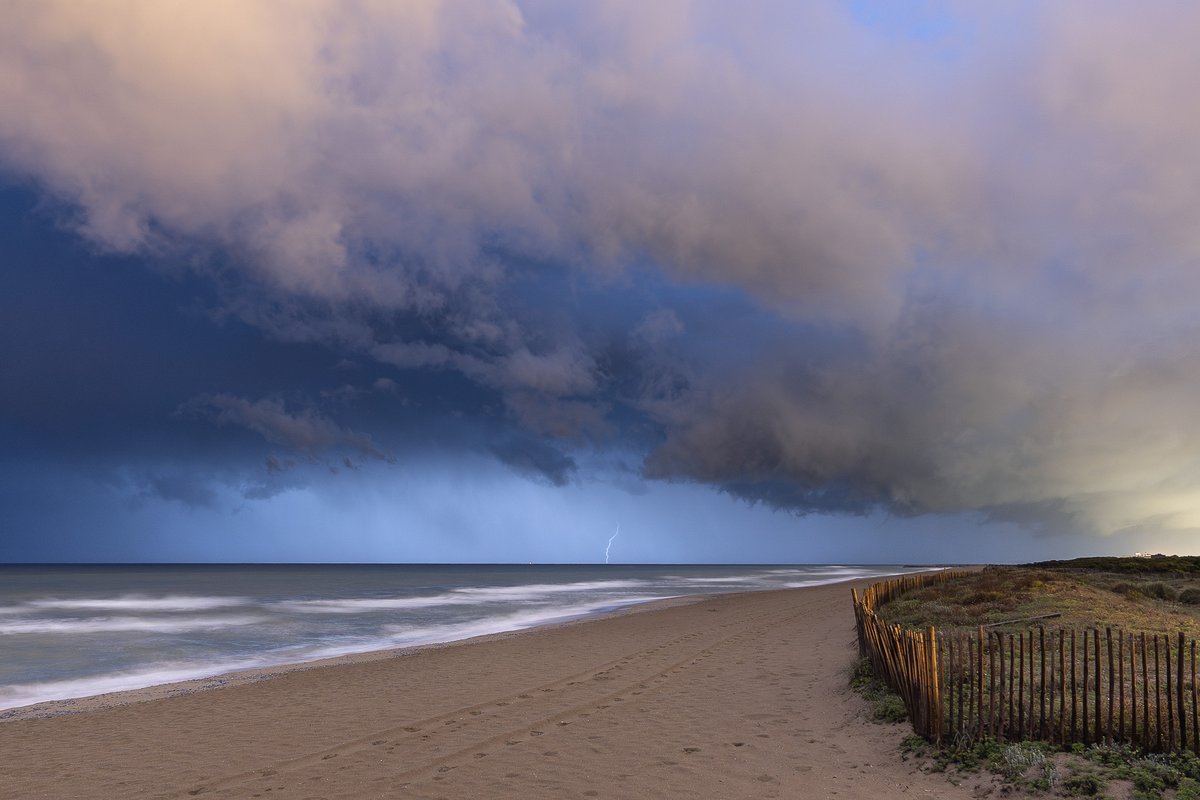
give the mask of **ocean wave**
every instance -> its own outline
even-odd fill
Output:
[[[637,580],[609,580],[555,584],[526,584],[510,586],[464,587],[436,595],[403,597],[337,598],[281,601],[271,605],[276,609],[304,613],[350,614],[377,611],[431,608],[441,606],[475,605],[496,601],[508,602],[537,601],[549,597],[570,594],[605,593],[624,589],[645,588],[646,582]]]
[[[49,598],[27,601],[20,606],[5,609],[28,608],[42,610],[70,610],[176,612],[197,611],[248,605],[253,602],[249,598],[224,596],[169,596],[155,597],[140,595],[124,595],[119,597],[105,598]]]
[[[665,598],[658,596],[636,596],[579,603],[481,618],[445,625],[415,626],[386,626],[384,636],[354,638],[341,643],[280,648],[253,656],[220,661],[186,662],[165,662],[140,669],[56,681],[32,682],[0,686],[0,710],[8,709],[44,702],[88,697],[112,692],[133,690],[165,684],[212,677],[248,669],[266,668],[375,651],[457,641],[480,636],[519,630],[575,619],[596,613]]]
[[[442,626],[389,626],[391,633],[389,640],[396,646],[412,646],[437,642],[457,641],[467,638],[509,631],[522,630],[546,624],[574,619],[601,612],[666,598],[656,595],[616,598],[555,606],[539,609],[530,609],[503,615],[499,615]]]
[[[479,598],[447,593],[433,596],[372,598],[342,598],[311,600],[296,600],[275,602],[271,605],[273,609],[303,613],[352,614],[377,611],[430,608],[440,606],[478,604]]]
[[[68,618],[41,618],[0,621],[0,635],[105,633],[126,632],[174,633],[258,624],[268,621],[266,617],[255,615],[214,615],[203,617],[170,617],[162,618],[125,616],[121,617]]]
[[[112,673],[55,681],[22,683],[0,687],[0,710],[20,707],[37,703],[94,696],[112,692],[125,691],[209,677],[247,669],[270,666],[269,660],[261,658],[242,659],[201,663],[172,662],[152,665],[144,669]]]
[[[605,592],[617,589],[625,589],[645,587],[647,582],[640,580],[629,579],[573,582],[557,584],[524,584],[508,586],[462,587],[454,592],[478,597],[495,598],[514,596],[518,597],[570,593]]]

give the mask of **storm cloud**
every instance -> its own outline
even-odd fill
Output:
[[[1187,3],[949,5],[885,21],[886,7],[847,3],[553,2],[72,3],[13,3],[0,34],[0,168],[56,202],[63,223],[98,250],[142,257],[155,269],[212,287],[211,316],[245,322],[278,341],[315,343],[378,370],[362,382],[385,400],[406,375],[454,373],[479,390],[483,433],[468,445],[557,487],[576,479],[575,451],[637,452],[646,478],[700,482],[775,507],[804,512],[986,515],[1048,531],[1189,530],[1200,527],[1200,430],[1192,422],[1200,394],[1200,340],[1193,299],[1200,290],[1200,116],[1192,101],[1200,11]],[[186,407],[214,424],[239,426],[306,456],[338,448],[362,458],[388,458],[368,424],[388,428],[387,410],[349,422],[215,387]],[[213,501],[156,478],[147,489],[186,503]]]

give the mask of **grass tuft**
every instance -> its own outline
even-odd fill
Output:
[[[877,721],[887,723],[903,723],[908,717],[902,698],[891,690],[887,685],[875,678],[869,659],[860,658],[852,662],[850,669],[850,686],[871,704],[872,718]]]

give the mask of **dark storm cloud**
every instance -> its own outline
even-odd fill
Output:
[[[560,485],[573,473],[568,448],[626,447],[647,453],[647,476],[701,481],[778,507],[856,512],[878,507],[905,514],[971,512],[1100,530],[1200,528],[1195,407],[1200,398],[1196,208],[1200,207],[1200,118],[1189,99],[1200,56],[1192,41],[1200,13],[1184,4],[948,6],[938,24],[882,29],[840,4],[660,2],[351,4],[321,1],[300,7],[242,1],[185,5],[40,2],[12,7],[0,37],[0,165],[68,204],[72,226],[97,248],[152,258],[181,279],[209,287],[213,316],[250,325],[278,342],[321,348],[357,366],[356,382],[293,378],[301,388],[212,381],[174,402],[303,455],[348,450],[357,463],[389,452],[379,442],[405,420],[467,416],[479,427],[456,442]],[[468,385],[442,397],[407,386],[453,377]],[[321,397],[339,411],[280,400]]]
[[[140,481],[141,495],[179,503],[190,508],[215,507],[217,499],[217,493],[206,481],[190,475],[180,474],[153,474],[148,474]]]
[[[390,458],[378,448],[369,436],[341,426],[311,409],[289,412],[282,401],[276,398],[265,398],[255,401],[224,394],[196,398],[181,407],[180,414],[208,415],[219,425],[238,425],[256,433],[272,444],[284,445],[312,457],[335,447],[350,448],[362,456],[383,460]]]
[[[497,458],[520,474],[531,476],[555,486],[565,486],[578,469],[575,460],[561,451],[539,440],[527,438],[515,438],[493,444],[490,449]]]

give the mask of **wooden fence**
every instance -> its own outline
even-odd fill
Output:
[[[871,661],[876,675],[901,695],[917,733],[932,741],[964,741],[985,736],[1008,740],[1037,739],[1063,744],[1082,743],[1126,744],[1151,752],[1190,750],[1200,753],[1196,641],[1177,635],[1131,633],[1109,627],[1085,629],[1034,627],[1015,632],[994,631],[981,626],[973,631],[908,630],[882,620],[876,608],[903,592],[963,576],[959,571],[901,577],[870,586],[861,593],[852,589],[860,653]]]

